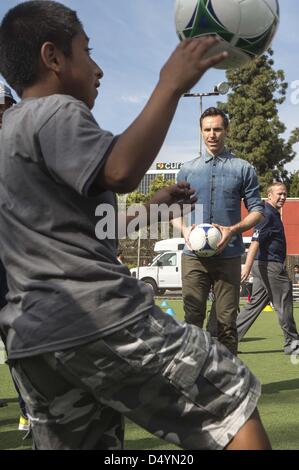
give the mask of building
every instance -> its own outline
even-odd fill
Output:
[[[168,163],[158,163],[151,168],[145,175],[140,184],[137,191],[143,194],[148,194],[151,183],[159,176],[163,176],[164,181],[175,180],[180,169],[183,164],[176,162],[170,162]]]

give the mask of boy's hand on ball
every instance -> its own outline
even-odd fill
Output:
[[[213,55],[207,58],[204,58],[205,54],[214,46],[219,43],[219,39],[214,36],[209,36],[204,38],[200,38],[186,39],[178,46],[162,69],[160,76],[160,83],[165,84],[176,92],[181,95],[190,90],[198,81],[207,70],[219,63],[226,58],[228,54],[225,52]]]

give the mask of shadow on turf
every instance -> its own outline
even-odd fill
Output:
[[[18,399],[16,398],[3,398],[4,401],[8,403],[17,403],[18,401]]]
[[[240,343],[250,342],[262,340],[264,340],[267,338],[259,337],[248,337],[250,338],[245,338],[241,339]]]
[[[299,379],[291,379],[293,380],[288,380],[279,382],[275,382],[267,384],[262,385],[262,390],[263,394],[271,394],[286,390],[298,390],[299,388]]]
[[[238,354],[249,355],[255,354],[259,354],[276,353],[283,353],[282,349],[278,349],[280,350],[269,350],[253,351],[248,351],[244,352],[242,351],[238,351]]]
[[[1,412],[0,415],[0,425],[3,426],[16,425],[18,424],[16,420],[16,419],[13,418],[9,419],[1,419]]]

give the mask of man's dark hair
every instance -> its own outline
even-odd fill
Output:
[[[202,124],[203,120],[207,117],[210,117],[221,116],[223,120],[224,127],[226,130],[229,126],[229,120],[226,114],[221,110],[215,107],[210,107],[203,113],[200,119],[200,127],[202,130]]]
[[[295,268],[299,269],[299,265],[297,264],[293,266],[295,267],[293,268]]]
[[[77,16],[76,12],[57,2],[44,0],[25,1],[10,10],[3,19],[0,28],[0,72],[11,87],[21,96],[25,88],[34,84],[38,78],[40,51],[43,44],[48,41],[53,43],[63,52],[65,56],[70,57],[72,53],[72,40],[83,28],[81,23]]]

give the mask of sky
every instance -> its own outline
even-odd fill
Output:
[[[76,10],[90,39],[94,59],[104,71],[100,91],[93,113],[102,128],[118,134],[127,128],[141,111],[155,86],[159,78],[160,69],[178,44],[174,21],[174,8],[175,0],[64,0],[62,3]],[[273,42],[275,69],[283,69],[289,86],[287,98],[284,104],[278,107],[281,121],[287,126],[286,139],[294,127],[299,126],[299,36],[298,32],[299,10],[299,0],[280,0],[280,25]],[[171,129],[155,162],[185,162],[198,156],[199,136],[198,124],[200,112],[199,98],[181,98]],[[225,80],[225,71],[210,69],[193,89],[193,93],[204,93],[213,91],[214,86]],[[15,0],[0,0],[0,19],[12,7],[21,2]],[[296,158],[286,167],[290,171],[299,170],[299,144],[294,147],[297,153]],[[205,97],[203,101],[203,108],[216,105],[219,97]],[[220,98],[225,102],[225,97]]]

